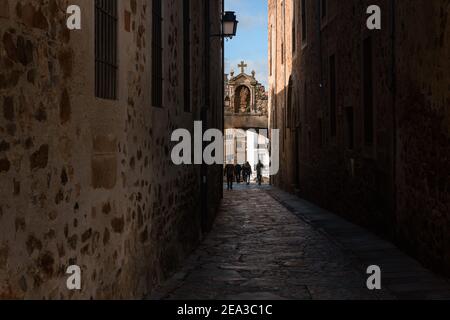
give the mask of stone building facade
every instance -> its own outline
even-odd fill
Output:
[[[68,0],[0,0],[0,298],[43,298],[48,299],[71,298],[141,298],[171,273],[194,247],[211,225],[222,193],[222,167],[176,166],[171,163],[171,135],[174,129],[183,128],[193,131],[194,121],[202,121],[205,128],[222,128],[223,110],[223,88],[222,41],[209,35],[219,33],[223,5],[221,0],[122,0],[116,1]],[[68,265],[79,265],[82,271],[82,290],[69,292],[66,285]],[[82,29],[69,31],[66,26],[68,5],[78,5],[81,9]],[[103,33],[100,18],[111,27]],[[115,33],[109,43],[107,37]]]
[[[242,68],[242,72],[236,76],[233,70],[229,73],[230,78],[225,74],[225,102],[230,102],[225,105],[226,114],[238,114],[242,113],[267,115],[267,93],[264,86],[256,80],[256,72],[252,70],[251,75],[245,73],[245,67],[246,65],[243,60],[239,66]]]
[[[450,274],[450,109],[449,76],[450,58],[450,29],[449,20],[450,4],[449,0],[425,1],[400,1],[269,0],[269,114],[271,128],[280,128],[280,173],[273,179],[273,183],[313,201],[394,240],[405,250],[436,270]],[[369,30],[365,24],[369,16],[366,11],[370,5],[378,5],[381,10],[381,30]]]
[[[233,70],[228,74],[225,75],[225,93],[224,97],[225,113],[225,128],[267,128],[268,120],[268,95],[263,85],[257,80],[255,71],[252,71],[250,75],[245,72],[246,65],[243,60],[240,65],[242,71],[236,76]]]
[[[224,98],[225,118],[224,120],[226,133],[225,140],[225,163],[241,164],[248,161],[254,168],[260,159],[268,169],[269,165],[268,138],[268,94],[263,86],[256,78],[256,72],[252,71],[250,75],[245,72],[246,65],[243,60],[238,66],[242,71],[236,76],[233,70],[228,74],[225,75],[225,91]]]

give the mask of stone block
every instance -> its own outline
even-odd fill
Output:
[[[112,189],[115,187],[117,179],[117,160],[115,155],[94,155],[92,161],[91,167],[92,173],[92,187],[95,189]]]
[[[94,154],[101,154],[110,153],[115,154],[117,150],[117,140],[115,136],[110,134],[105,134],[107,135],[96,135],[93,140],[93,146]]]

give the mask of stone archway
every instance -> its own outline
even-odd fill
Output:
[[[235,94],[234,112],[237,114],[238,113],[246,113],[250,112],[251,98],[251,93],[250,89],[246,86],[245,85],[241,85],[236,89]]]

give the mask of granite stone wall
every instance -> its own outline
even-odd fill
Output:
[[[420,1],[413,3],[403,0],[396,11],[397,36],[396,53],[397,89],[396,119],[397,129],[396,133],[397,145],[396,182],[398,203],[396,215],[398,236],[406,248],[440,271],[450,274],[450,73],[450,0],[432,2]]]
[[[328,1],[325,15],[321,6],[322,1],[306,0],[306,30],[303,38],[301,1],[269,1],[270,63],[272,67],[269,92],[270,120],[272,127],[281,129],[281,171],[273,180],[276,185],[296,193],[396,241],[404,249],[438,271],[450,273],[449,246],[450,241],[449,138],[449,60],[449,0],[432,1]],[[365,115],[363,88],[365,67],[363,58],[364,40],[371,38],[373,62],[373,144],[367,144],[365,137]],[[382,29],[370,31],[366,26],[368,5],[377,5],[381,8]],[[336,75],[336,108],[334,113],[331,106],[330,60],[334,55]],[[333,117],[337,127],[333,131]],[[348,142],[351,134],[354,143]]]
[[[184,113],[182,0],[163,0],[164,95],[162,109],[151,106],[151,0],[118,0],[118,100],[104,100],[94,97],[94,0],[67,1],[63,0],[0,0],[0,298],[42,298],[49,299],[72,298],[141,298],[176,269],[201,238],[203,220],[212,221],[221,195],[220,175],[209,173],[208,182],[211,191],[207,215],[202,217],[201,181],[200,168],[192,166],[175,167],[170,160],[170,135],[175,128],[186,128],[193,131],[193,122],[201,118],[201,108],[209,104],[206,113],[211,119],[208,126],[220,128],[221,101],[210,102],[204,84],[209,81],[211,95],[222,90],[222,73],[212,69],[221,65],[221,48],[219,40],[210,42],[211,60],[220,65],[205,67],[205,0],[191,0],[192,113]],[[66,268],[74,263],[82,268],[82,291],[69,291],[66,287]],[[69,4],[78,4],[82,11],[82,30],[70,31],[66,28],[66,9]],[[211,7],[209,14],[212,21],[220,21],[221,1],[210,1]],[[206,68],[210,68],[210,78],[206,79]]]

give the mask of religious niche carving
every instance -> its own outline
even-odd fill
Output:
[[[241,86],[237,88],[235,96],[236,97],[235,106],[235,113],[246,113],[250,112],[250,107],[251,97],[250,90],[245,86]]]
[[[237,66],[240,68],[240,72],[237,76],[232,70],[228,76],[226,73],[224,78],[225,84],[225,94],[224,101],[225,113],[231,115],[231,114],[238,115],[251,115],[266,116],[268,111],[268,95],[263,85],[256,80],[256,72],[252,71],[250,76],[245,71],[247,64],[243,61]]]

